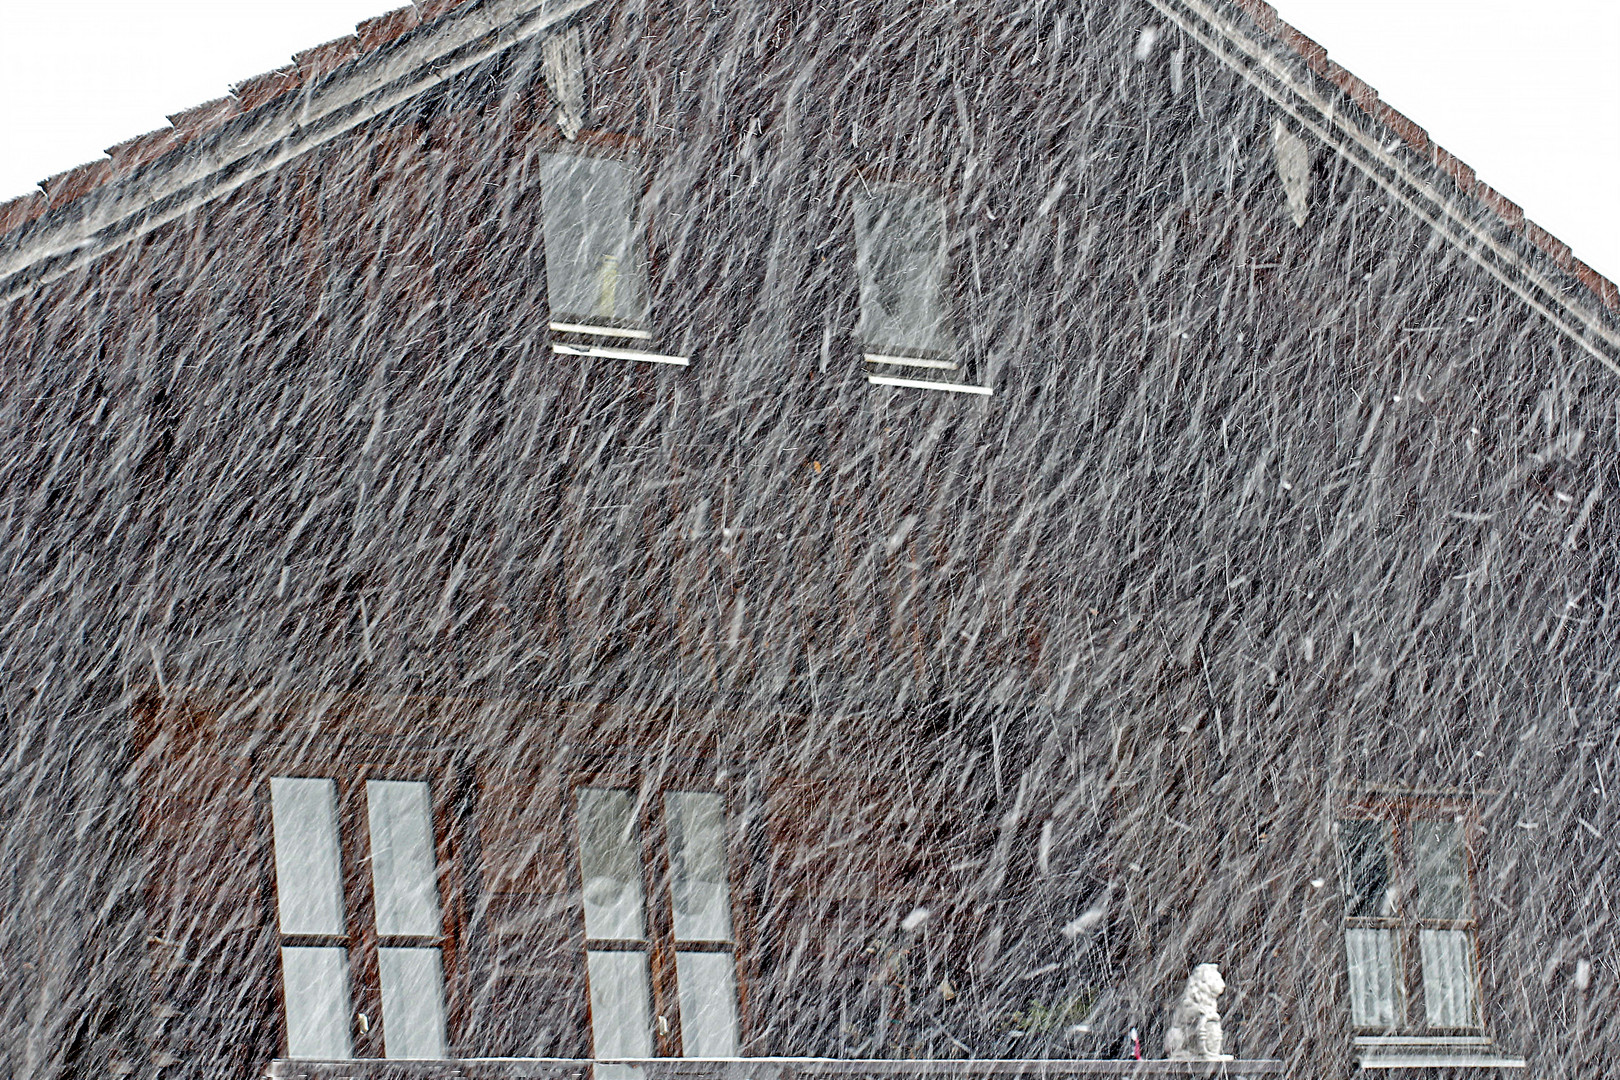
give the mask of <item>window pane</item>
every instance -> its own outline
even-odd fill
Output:
[[[441,933],[432,830],[429,785],[422,782],[368,781],[366,785],[371,844],[372,872],[376,903],[376,929],[380,935],[413,935],[435,937]]]
[[[677,952],[676,959],[683,1053],[687,1057],[737,1057],[737,1032],[733,964],[733,957],[728,953]]]
[[[602,940],[643,940],[645,935],[644,898],[634,795],[630,791],[584,788],[578,791],[578,807],[584,912],[587,937]]]
[[[887,187],[858,194],[855,201],[857,270],[860,283],[861,336],[867,349],[879,351],[948,353],[954,347],[946,321],[943,298],[946,272],[945,214],[942,202],[934,195],[898,187]]]
[[[646,953],[639,951],[592,951],[586,953],[593,1035],[594,1057],[599,1058],[640,1058],[652,1056],[649,992],[648,963]]]
[[[1432,1027],[1472,1027],[1477,1025],[1472,966],[1472,936],[1468,931],[1452,930],[1421,930],[1419,934],[1423,977],[1425,1012],[1428,1025]]]
[[[1391,876],[1391,828],[1389,822],[1377,820],[1344,820],[1337,824],[1343,860],[1343,881],[1345,893],[1346,915],[1350,917],[1390,917],[1396,913],[1395,893]]]
[[[1353,1024],[1359,1028],[1386,1028],[1394,1026],[1397,1016],[1396,961],[1392,932],[1387,930],[1350,928],[1345,931]]]
[[[385,1055],[390,1058],[442,1058],[446,1057],[442,969],[440,951],[435,948],[382,948],[378,950]]]
[[[618,160],[549,153],[541,157],[540,175],[549,302],[553,317],[578,318],[617,325],[642,326],[646,321],[646,284],[631,168]]]
[[[344,921],[336,807],[336,784],[331,779],[271,778],[273,833],[280,929],[283,934],[344,934]]]
[[[675,938],[685,941],[729,941],[730,923],[724,804],[722,796],[716,793],[672,792],[665,794],[665,814],[669,837]]]
[[[281,952],[289,1058],[344,1059],[352,1055],[349,1035],[350,1009],[345,950],[341,948],[284,947]]]
[[[1416,914],[1421,919],[1465,919],[1470,918],[1468,888],[1464,860],[1461,825],[1455,821],[1435,820],[1419,820],[1412,823],[1413,857],[1416,882]]]

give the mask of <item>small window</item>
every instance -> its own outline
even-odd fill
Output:
[[[587,786],[576,789],[580,873],[594,1057],[600,1060],[675,1054],[690,1057],[734,1057],[739,1053],[736,979],[724,795],[714,791]],[[598,1077],[613,1075],[613,1069],[598,1067]]]
[[[860,321],[859,331],[869,362],[921,367],[954,368],[955,343],[949,326],[945,294],[948,264],[945,209],[941,199],[933,193],[902,185],[884,185],[858,192],[855,199],[856,264],[859,279]]]
[[[372,779],[342,786],[333,778],[272,777],[270,788],[287,1057],[337,1059],[378,1054],[392,1058],[444,1058],[447,1053],[443,959],[446,936],[440,902],[431,790],[425,781]],[[369,866],[369,874],[350,875],[345,896],[344,867]],[[376,982],[369,986],[356,973],[375,971]],[[354,823],[365,821],[363,836]]]
[[[541,157],[540,173],[549,304],[554,322],[582,325],[619,336],[634,337],[648,330],[646,273],[632,172],[628,163],[612,158],[565,154],[546,154]]]
[[[1364,1031],[1419,1034],[1477,1031],[1481,1025],[1477,988],[1476,930],[1468,864],[1467,813],[1457,807],[1399,801],[1387,805],[1365,805],[1337,825],[1346,918],[1346,949],[1353,1025]]]
[[[647,347],[655,338],[650,319],[646,247],[638,209],[639,174],[633,163],[619,158],[578,154],[544,154],[539,164],[550,327],[556,334],[552,349],[557,354],[630,359],[685,365],[688,359],[650,351]]]

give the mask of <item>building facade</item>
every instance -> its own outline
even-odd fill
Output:
[[[1160,1053],[1167,1011],[1196,963],[1220,965],[1227,1044],[1246,1075],[1600,1073],[1616,982],[1610,936],[1615,451],[1620,437],[1615,290],[1262,5],[1182,0],[976,5],[485,0],[402,8],[0,209],[4,438],[4,1008],[9,1076],[750,1076],[1107,1071]]]

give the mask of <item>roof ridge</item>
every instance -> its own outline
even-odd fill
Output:
[[[420,0],[357,23],[356,32],[293,54],[291,64],[232,83],[227,95],[168,115],[170,125],[115,144],[101,157],[38,181],[39,189],[0,203],[0,238],[69,202],[75,201],[161,157],[219,129],[231,119],[316,82],[350,60],[372,53],[417,28],[474,0]]]
[[[1426,129],[1382,100],[1375,88],[1330,59],[1326,48],[1280,17],[1268,0],[1229,0],[1237,8],[1248,16],[1259,28],[1300,57],[1314,73],[1338,87],[1362,113],[1393,131],[1407,148],[1448,176],[1460,190],[1486,206],[1517,235],[1583,284],[1609,310],[1620,313],[1620,286],[1574,255],[1571,247],[1525,216],[1522,208],[1478,177],[1474,169],[1432,139]]]
[[[290,64],[231,84],[230,94],[169,115],[170,125],[108,147],[106,156],[40,180],[39,189],[0,204],[0,238],[64,205],[87,196],[150,163],[221,128],[229,120],[313,84],[351,60],[368,54],[474,0],[421,0],[357,23],[355,33],[295,53]],[[1330,58],[1325,48],[1279,16],[1268,0],[1229,0],[1261,30],[1300,58],[1317,76],[1338,87],[1360,112],[1391,130],[1408,149],[1449,177],[1460,191],[1486,206],[1514,233],[1584,285],[1610,312],[1620,312],[1620,287],[1573,254],[1571,247],[1525,216],[1522,208],[1479,178],[1472,168],[1431,139],[1426,129],[1382,100],[1374,88]]]

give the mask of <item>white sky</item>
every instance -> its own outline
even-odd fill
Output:
[[[1598,270],[1620,278],[1620,0],[1273,0],[1280,13],[1409,116]],[[85,0],[70,4],[39,0],[0,0],[0,200],[24,193],[38,180],[99,156],[101,149],[165,124],[165,115],[222,95],[231,83],[287,63],[292,53],[350,32],[357,21],[400,5],[401,0]]]

